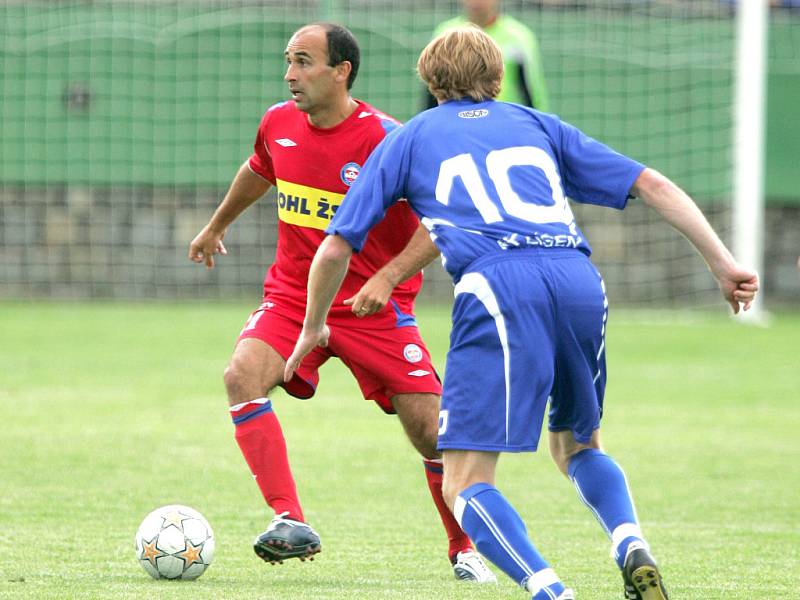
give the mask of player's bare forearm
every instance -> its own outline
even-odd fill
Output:
[[[317,345],[326,345],[329,333],[325,325],[325,321],[332,302],[339,289],[348,269],[352,248],[345,239],[337,235],[330,235],[325,238],[316,253],[310,268],[308,281],[306,314],[303,327],[292,354],[287,360],[283,380],[289,381],[305,356]]]
[[[693,244],[706,262],[719,284],[724,296],[736,313],[741,302],[745,310],[749,308],[758,289],[758,277],[756,273],[739,265],[730,252],[720,239],[695,203],[686,193],[670,180],[656,171],[648,168],[643,171],[632,186],[631,193],[640,198]]]
[[[189,258],[195,262],[204,262],[209,269],[214,267],[214,254],[227,254],[222,240],[229,225],[248,207],[264,194],[272,184],[251,171],[248,163],[244,163],[240,168],[223,200],[217,208],[208,223],[190,243]]]
[[[695,203],[686,193],[670,180],[653,169],[645,169],[635,182],[632,191],[671,225],[685,236],[696,247],[707,263],[714,274],[725,270],[735,263],[734,258],[719,238]]]
[[[239,169],[232,182],[230,187],[223,200],[213,214],[207,226],[211,230],[218,232],[224,232],[227,228],[240,214],[268,191],[271,186],[270,182],[253,172],[250,168],[247,161]]]
[[[321,331],[332,302],[341,285],[348,267],[352,249],[348,242],[339,235],[330,235],[325,238],[315,254],[309,273],[307,303],[304,327],[310,331]]]
[[[439,250],[430,238],[430,233],[421,223],[402,252],[395,257],[376,273],[381,275],[394,287],[417,273],[440,255]]]
[[[364,317],[378,312],[384,308],[388,301],[394,288],[401,283],[418,272],[433,261],[439,254],[439,250],[431,240],[430,235],[426,228],[420,224],[403,251],[386,264],[370,278],[354,296],[344,301],[344,305],[352,305],[352,312],[359,317]]]

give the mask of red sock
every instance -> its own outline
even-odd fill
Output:
[[[441,460],[423,460],[427,482],[433,499],[447,534],[449,543],[448,555],[452,562],[458,553],[472,548],[472,544],[468,536],[462,529],[446,504],[442,495],[442,488],[443,470]]]
[[[288,512],[288,517],[300,521],[305,521],[289,463],[286,445],[280,424],[272,409],[271,402],[266,398],[260,398],[249,402],[232,406],[230,410],[235,427],[235,438],[265,500],[276,514]]]

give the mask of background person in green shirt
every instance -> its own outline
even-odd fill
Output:
[[[505,72],[497,100],[517,103],[544,111],[549,111],[548,95],[540,57],[538,40],[532,30],[513,17],[500,13],[500,0],[462,0],[464,14],[440,23],[434,32],[433,38],[449,28],[461,26],[470,22],[480,26],[500,47],[503,53]],[[426,90],[424,108],[436,107],[437,103],[433,96]]]

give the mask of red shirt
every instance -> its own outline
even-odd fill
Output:
[[[306,115],[290,101],[274,105],[268,110],[261,121],[249,165],[253,171],[278,187],[278,239],[275,260],[264,279],[264,296],[304,315],[309,269],[316,250],[325,237],[324,232],[350,185],[354,181],[369,155],[388,132],[400,126],[397,121],[362,102],[350,116],[335,127],[324,129],[311,126]],[[328,323],[347,320],[352,327],[354,317],[350,307],[341,303],[353,296],[374,273],[403,250],[420,223],[405,201],[390,207],[383,219],[370,233],[361,251],[352,256],[348,272],[330,310]],[[404,315],[412,315],[414,300],[422,285],[422,274],[418,273],[395,288],[387,308],[376,315],[358,320],[358,327],[379,328],[394,328]]]

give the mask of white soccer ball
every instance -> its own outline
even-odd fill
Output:
[[[143,569],[154,578],[179,579],[193,580],[203,574],[213,560],[215,545],[214,534],[207,520],[196,510],[183,505],[168,505],[156,509],[145,517],[136,534],[136,557]]]

